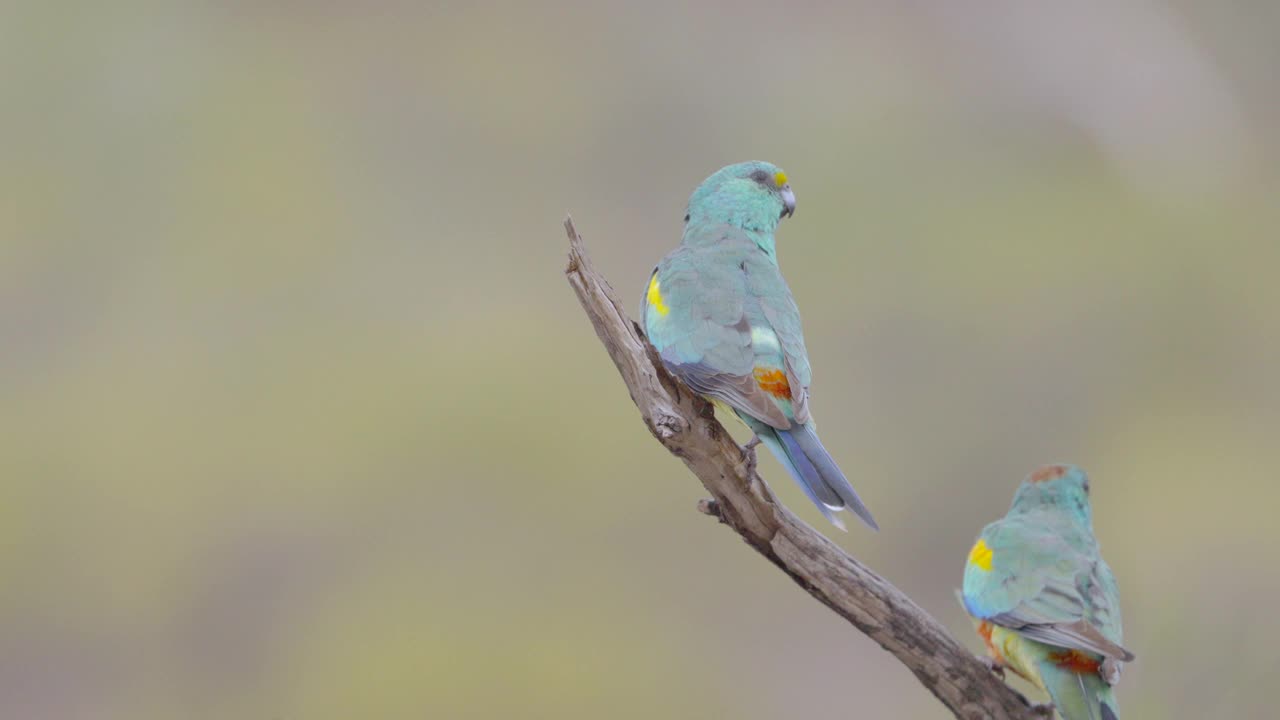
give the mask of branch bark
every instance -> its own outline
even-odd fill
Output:
[[[714,498],[699,503],[699,510],[721,520],[810,594],[882,646],[910,670],[958,719],[1027,720],[1041,717],[1020,694],[1008,687],[981,661],[964,648],[939,623],[896,588],[786,510],[755,471],[751,454],[739,446],[717,421],[710,406],[668,374],[637,325],[627,315],[611,286],[593,267],[570,217],[564,221],[570,244],[566,275],[602,343],[617,367],[649,430],[667,450],[681,459]]]

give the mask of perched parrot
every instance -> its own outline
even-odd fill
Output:
[[[811,375],[797,306],[778,266],[774,234],[782,218],[794,213],[795,199],[784,171],[766,162],[746,162],[722,168],[699,185],[689,199],[682,244],[660,261],[650,277],[641,311],[643,328],[668,370],[696,392],[736,414],[772,452],[829,521],[845,529],[836,512],[848,508],[873,529],[879,529],[869,511],[817,437],[810,413],[808,391]]]
[[[1134,660],[1134,655],[1123,647],[1118,587],[1093,535],[1087,475],[1071,465],[1049,465],[1035,471],[1019,486],[1007,516],[986,526],[968,555],[960,600],[974,620],[995,668],[1008,668],[1047,692],[1063,720],[1118,720],[1118,707],[1111,687],[1119,680],[1120,663]]]

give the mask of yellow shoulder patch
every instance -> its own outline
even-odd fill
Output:
[[[968,562],[984,571],[990,572],[992,564],[993,552],[987,545],[984,540],[980,538],[970,551],[968,558]]]
[[[655,272],[648,287],[646,298],[648,303],[659,315],[664,316],[668,314],[669,308],[664,301],[660,291],[660,285],[657,274]]]

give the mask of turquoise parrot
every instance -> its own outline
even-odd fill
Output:
[[[810,370],[797,306],[779,268],[774,235],[781,219],[794,213],[795,199],[785,173],[767,162],[746,162],[722,168],[699,185],[690,197],[681,245],[661,260],[651,275],[641,310],[643,328],[668,370],[699,394],[736,414],[774,455],[829,521],[845,529],[836,512],[848,508],[875,530],[874,519],[817,436],[809,407]]]
[[[960,600],[973,619],[996,668],[1008,668],[1047,692],[1060,716],[1066,720],[1118,720],[1118,707],[1111,687],[1119,680],[1120,664],[1135,658],[1124,646],[1117,584],[1093,534],[1088,477],[1078,467],[1052,464],[1032,472],[1018,488],[1007,516],[986,526],[968,555]]]

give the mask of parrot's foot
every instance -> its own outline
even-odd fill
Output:
[[[1006,677],[1004,666],[997,660],[988,656],[983,655],[979,655],[975,658],[984,665],[990,671],[1002,679]]]
[[[751,439],[742,448],[743,453],[746,463],[747,473],[749,476],[755,474],[757,470],[757,456],[755,448],[761,444],[760,438],[753,435]]]

